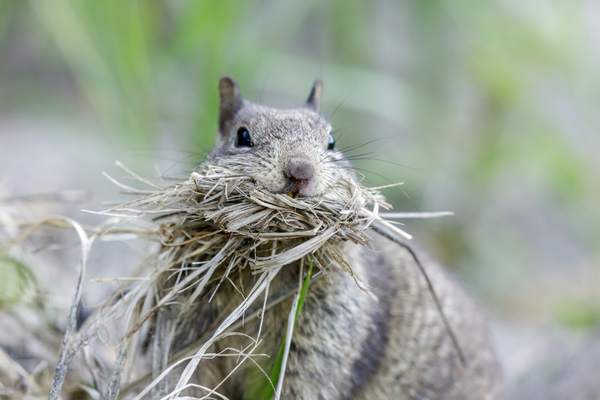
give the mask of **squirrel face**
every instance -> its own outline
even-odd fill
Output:
[[[322,195],[336,179],[353,176],[341,153],[334,148],[335,143],[331,135],[331,125],[319,114],[322,85],[320,80],[316,81],[304,107],[286,110],[276,109],[252,103],[243,99],[236,82],[227,76],[219,81],[220,100],[219,131],[215,147],[208,159],[215,161],[226,158],[229,165],[234,165],[268,190],[275,193],[285,193],[295,198],[299,196],[314,197]]]

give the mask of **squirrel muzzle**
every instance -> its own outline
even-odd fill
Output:
[[[306,189],[307,187],[314,177],[314,168],[308,158],[296,156],[291,158],[288,162],[286,177],[288,178],[289,184],[289,191],[288,195],[293,198],[297,198],[301,194],[306,196]]]

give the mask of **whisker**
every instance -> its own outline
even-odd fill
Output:
[[[266,77],[264,82],[263,83],[258,103],[261,104],[264,91],[268,78],[269,79],[271,71],[269,70]]]
[[[162,178],[173,168],[178,165],[183,163],[187,160],[198,155],[199,154],[193,154],[191,155],[184,158],[185,159],[180,160],[172,165],[166,170],[165,170],[157,180],[156,183]]]
[[[382,140],[390,139],[394,138],[391,135],[390,137],[386,137],[374,139],[370,141],[360,144],[356,145],[352,145],[341,149],[338,151],[346,153],[345,152],[353,151],[359,148]]]
[[[332,134],[333,135],[338,133],[338,132],[346,130],[352,128],[352,126],[345,126],[347,127],[338,128],[331,131],[330,130],[330,134]]]
[[[331,120],[335,114],[338,110],[352,93],[354,90],[356,86],[354,88],[350,90],[350,91],[342,101],[336,108],[332,114],[327,120],[327,121],[329,124]]]
[[[436,167],[432,168],[422,168],[412,167],[387,160],[376,158],[362,158],[353,160],[368,160],[381,162],[386,163],[405,168],[413,170],[424,171],[432,171],[441,168],[441,166]]]
[[[371,152],[360,154],[349,156],[344,156],[342,160],[352,161],[353,160],[366,159],[370,159],[366,156],[374,155],[377,153],[373,151],[374,152]]]
[[[387,181],[391,183],[393,183],[391,180],[382,175],[378,173],[367,169],[352,167],[337,167],[340,169],[355,171],[363,171],[374,174],[374,175],[378,176]]]
[[[356,169],[349,167],[345,168],[337,168],[339,169],[343,169],[349,171],[350,171],[361,177],[359,181],[359,183],[363,181],[364,180],[366,180],[370,185],[375,186],[375,184],[364,174]],[[385,179],[387,178],[383,177],[381,178]],[[369,172],[371,171],[367,171],[365,172]]]

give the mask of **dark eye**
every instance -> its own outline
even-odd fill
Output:
[[[235,144],[236,147],[253,147],[253,143],[251,139],[249,131],[244,127],[240,127],[237,132],[237,136]]]
[[[334,150],[335,146],[335,141],[331,134],[330,136],[329,134],[328,145],[327,149],[330,150]]]

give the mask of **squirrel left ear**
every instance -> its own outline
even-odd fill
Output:
[[[226,123],[233,118],[234,114],[243,106],[243,100],[236,81],[227,76],[220,79],[219,84],[220,103],[219,118],[219,128],[222,134]]]
[[[305,107],[310,109],[320,114],[323,84],[321,79],[317,79],[314,84],[309,96],[305,104]]]
[[[226,76],[220,79],[219,84],[220,107],[219,110],[219,133],[217,137],[217,147],[221,147],[227,143],[229,138],[231,125],[235,115],[243,106],[244,101],[242,97],[237,84],[234,79]]]

